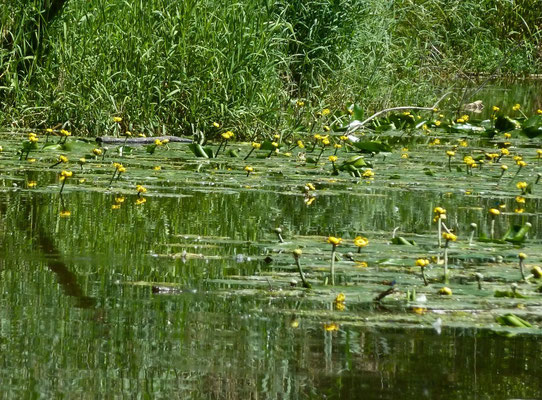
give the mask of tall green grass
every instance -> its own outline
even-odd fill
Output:
[[[5,0],[6,5],[0,8],[1,35],[0,62],[0,126],[45,127],[66,124],[80,133],[95,135],[110,132],[112,115],[122,116],[132,131],[150,133],[190,134],[197,129],[213,136],[212,122],[217,121],[244,137],[291,129],[291,105],[301,98],[314,110],[326,107],[339,109],[354,101],[369,109],[404,101],[423,103],[435,96],[436,87],[446,85],[449,80],[479,72],[517,74],[540,72],[542,19],[533,0],[462,1],[456,0],[272,0],[225,3],[214,0],[94,0],[68,0],[61,14],[48,22],[42,1]]]

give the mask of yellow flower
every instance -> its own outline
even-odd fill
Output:
[[[113,204],[111,207],[111,209],[115,210],[120,209],[121,205],[119,204]]]
[[[460,139],[459,144],[462,147],[466,147],[468,146],[468,142],[465,140],[461,140]]]
[[[228,131],[221,134],[221,135],[224,140],[228,140],[233,138],[234,137],[234,133],[230,131]]]
[[[452,233],[444,232],[442,235],[443,238],[448,241],[455,241],[457,240],[457,236],[456,235]]]
[[[248,166],[248,165],[244,167],[244,170],[248,173],[254,172],[252,171],[254,170],[252,166]]]
[[[347,141],[349,140],[347,136],[343,135],[342,135],[338,138],[342,141]]]
[[[64,210],[60,211],[59,215],[64,218],[69,217],[71,216],[71,212],[68,210]]]
[[[35,134],[31,133],[28,138],[29,142],[33,143],[37,143],[39,140],[37,136]]]
[[[501,164],[501,168],[504,172],[505,171],[508,169],[508,166],[503,164],[502,166]]]
[[[325,331],[338,331],[339,327],[339,325],[335,323],[327,323],[323,325]]]
[[[466,121],[462,118],[459,118],[455,121],[458,123],[463,123]]]
[[[326,146],[330,144],[330,141],[327,137],[322,139],[322,143],[325,147]]]
[[[499,210],[495,208],[491,208],[489,211],[489,212],[492,216],[496,216],[500,215],[500,211]]]
[[[531,270],[531,273],[538,279],[542,278],[542,268],[541,268],[538,266],[533,266]]]
[[[521,196],[516,196],[515,201],[520,204],[525,204],[525,198]]]
[[[300,100],[296,101],[296,106],[301,107],[303,107],[305,105],[304,101]]]
[[[3,148],[1,145],[0,147],[0,152],[4,151],[3,150]]]
[[[342,241],[342,238],[339,238],[331,236],[329,238],[328,236],[327,242],[333,245],[334,247],[340,245]]]
[[[155,139],[154,142],[155,145],[158,146],[162,146],[163,143],[158,139]]]
[[[334,144],[334,148],[338,149],[342,148],[342,145],[340,144]]]
[[[329,161],[333,163],[335,163],[338,159],[338,157],[334,155],[332,155],[328,157]]]
[[[34,158],[30,158],[26,161],[29,163],[33,163],[36,162],[36,159]]]
[[[161,166],[157,165],[158,166],[154,166],[153,169],[155,171],[159,171],[161,170]]]
[[[68,162],[68,158],[66,156],[62,155],[60,155],[58,161],[63,163],[67,163]]]
[[[421,258],[416,260],[415,265],[420,267],[424,267],[428,265],[429,265],[430,261],[427,259],[425,259]]]
[[[405,159],[409,158],[409,155],[407,153],[403,153],[401,156],[401,158]]]
[[[261,144],[256,142],[252,142],[252,147],[255,149],[259,149],[261,148]]]
[[[520,104],[516,104],[511,108],[515,111],[517,111],[521,108]]]
[[[299,258],[302,254],[302,250],[298,248],[293,251],[293,255],[295,258]]]
[[[468,121],[469,119],[469,115],[462,115],[461,118],[462,119],[465,121]]]
[[[98,148],[94,148],[96,149],[92,149],[94,150],[92,151],[94,155],[98,156],[102,155],[102,150]]]
[[[66,137],[71,136],[71,132],[68,131],[63,129],[63,130],[60,131],[61,135]]]
[[[439,289],[438,294],[442,295],[446,295],[451,296],[452,294],[452,290],[450,288],[446,287],[441,287],[443,288]]]
[[[354,243],[356,246],[361,248],[366,246],[369,244],[369,240],[366,237],[358,236],[354,239]]]
[[[542,109],[537,109],[537,113],[538,115],[542,115]]]
[[[509,155],[510,153],[508,149],[506,148],[501,148],[500,151],[501,155]]]
[[[446,155],[450,157],[456,156],[455,155],[455,151],[449,150],[447,152],[446,150]]]
[[[118,169],[118,173],[122,173],[126,172],[126,168],[121,165]]]
[[[342,293],[340,293],[336,296],[335,301],[337,303],[344,303],[346,299],[345,295]]]
[[[518,160],[517,162],[516,160],[516,164],[521,167],[525,167],[527,164],[526,162],[522,160]]]
[[[524,208],[515,208],[514,211],[514,213],[520,214],[524,212],[525,211]]]
[[[146,203],[146,198],[142,197],[141,197],[137,199],[136,199],[135,203],[136,205],[140,205]]]
[[[444,208],[440,207],[435,207],[433,211],[433,212],[439,216],[443,216],[441,215],[446,214],[446,210]]]
[[[521,252],[518,255],[519,259],[521,260],[525,260],[527,257],[527,255],[525,253]]]
[[[27,187],[30,188],[36,187],[37,186],[37,182],[35,181],[28,181],[27,183]]]
[[[345,309],[345,304],[341,302],[335,302],[335,309],[339,311],[344,311]]]
[[[71,171],[62,170],[60,174],[60,176],[65,178],[70,177],[73,175],[73,172]]]
[[[511,138],[511,134],[509,133],[504,133],[504,135],[503,135],[505,139],[509,139]]]
[[[520,183],[519,181],[516,185],[517,188],[523,191],[524,190],[528,187],[528,186],[527,182],[521,181]]]
[[[305,186],[305,190],[316,190],[315,186],[311,183],[307,183]]]
[[[324,108],[321,113],[324,117],[325,116],[329,115],[331,111],[330,110],[329,108]]]
[[[441,125],[441,121],[439,120],[437,120],[434,122],[435,126],[439,127]]]
[[[117,123],[118,123],[122,122],[122,118],[120,117],[115,117],[117,116],[113,117],[113,121]]]
[[[375,174],[374,173],[372,170],[368,169],[367,170],[363,172],[362,177],[365,178],[369,178],[369,179],[373,178]]]
[[[213,122],[213,124],[212,125],[216,128],[220,128],[220,124],[217,122]]]
[[[364,261],[360,262],[356,262],[355,266],[361,268],[366,268],[368,267],[368,263]]]
[[[86,158],[83,157],[79,159],[78,162],[80,164],[85,164],[86,162]]]
[[[126,199],[122,196],[118,196],[120,197],[115,197],[114,201],[119,204],[124,202],[125,200]]]
[[[303,148],[305,147],[303,142],[300,140],[297,141],[297,145],[299,148]]]
[[[493,106],[492,109],[492,111],[496,112],[500,111],[500,108],[497,106]]]
[[[137,185],[136,187],[136,191],[139,193],[146,193],[147,191],[147,190],[144,186],[140,185]]]

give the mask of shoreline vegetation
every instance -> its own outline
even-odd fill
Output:
[[[353,103],[368,116],[382,109],[408,104],[426,107],[450,89],[460,90],[465,83],[494,76],[540,79],[542,68],[542,16],[535,0],[485,2],[428,0],[362,1],[245,1],[234,4],[223,4],[214,0],[194,1],[149,0],[144,2],[62,0],[21,2],[8,0],[0,12],[0,126],[13,129],[65,128],[79,135],[100,136],[111,131],[111,115],[121,118],[124,125],[121,129],[156,135],[193,136],[196,132],[209,139],[220,139],[220,132],[213,128],[213,121],[220,121],[224,129],[235,131],[239,139],[268,138],[290,131],[311,132],[310,118],[300,121],[299,101],[313,114],[326,108],[343,115]],[[459,96],[451,109],[473,100]]]

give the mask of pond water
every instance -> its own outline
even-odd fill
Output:
[[[513,154],[521,153],[529,164],[517,174],[512,160],[507,175],[500,179],[500,165],[490,164],[468,176],[458,153],[450,170],[445,153],[453,144],[459,152],[476,154],[497,147],[502,140],[435,132],[374,134],[394,143],[393,153],[365,158],[373,161],[374,178],[354,178],[344,172],[335,177],[326,152],[317,166],[302,162],[294,149],[291,156],[264,157],[267,152],[259,151],[246,161],[224,155],[212,160],[197,159],[185,145],[173,144],[150,155],[143,148],[125,149],[122,157],[111,148],[105,158],[90,156],[95,145],[69,138],[70,148],[41,148],[45,138],[40,136],[40,147],[23,160],[16,153],[27,135],[12,132],[1,134],[0,217],[0,337],[2,394],[7,398],[177,398],[256,399],[339,398],[350,399],[443,398],[456,399],[541,398],[542,302],[537,282],[518,283],[522,298],[494,298],[493,293],[521,280],[516,258],[519,251],[528,253],[529,266],[541,262],[540,190],[533,186],[521,213],[514,213],[517,181],[533,181],[541,170],[536,157],[537,139],[512,136]],[[433,209],[440,205],[448,210],[448,223],[460,238],[450,246],[451,297],[439,296],[442,250],[437,245]],[[495,222],[495,237],[502,238],[510,224],[532,223],[526,243],[468,241],[470,223],[476,223],[480,234],[489,232],[492,219],[486,210],[501,206],[502,213]],[[338,250],[336,286],[327,285],[331,245],[325,242],[329,235],[345,238]],[[300,280],[291,250],[302,248],[301,260],[313,290],[292,286],[291,279]],[[511,311],[534,324],[530,329],[500,326],[494,318]],[[67,179],[61,196],[58,172],[67,165],[51,168],[59,154],[67,154],[74,176]],[[424,286],[414,260],[426,256],[433,260],[429,286]],[[416,246],[390,245],[394,228],[398,234],[416,242]],[[128,171],[110,185],[114,161],[123,163]],[[377,303],[372,300],[395,280],[397,292]],[[370,244],[358,253],[351,240],[358,235],[368,236]],[[414,289],[428,300],[406,301],[406,292]],[[316,196],[312,203],[304,186],[314,182]],[[339,308],[335,299],[340,292],[346,294],[346,307]],[[473,273],[484,273],[483,289],[478,289]],[[274,229],[280,226],[285,243],[280,243]],[[135,185],[144,185],[148,192],[138,196]],[[243,156],[248,153],[250,145],[238,145]],[[87,160],[81,169],[76,160],[86,154]],[[249,164],[255,168],[248,176],[243,167]],[[355,263],[343,254],[352,251]],[[339,159],[351,157],[341,149]],[[457,140],[470,141],[463,149]]]

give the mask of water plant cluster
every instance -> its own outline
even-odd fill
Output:
[[[504,332],[536,332],[540,319],[541,268],[538,264],[541,224],[538,218],[542,151],[534,140],[542,130],[542,109],[529,117],[518,104],[507,110],[492,106],[489,119],[477,120],[474,112],[466,112],[458,117],[438,109],[391,112],[361,124],[358,106],[347,111],[323,109],[314,117],[313,131],[256,138],[249,143],[237,141],[235,132],[223,128],[221,122],[211,124],[220,140],[203,144],[178,144],[156,137],[146,146],[133,146],[129,140],[140,135],[122,129],[122,117],[110,117],[111,132],[125,138],[117,145],[99,145],[66,130],[54,129],[2,136],[0,159],[6,174],[18,190],[45,194],[56,203],[58,218],[68,225],[78,214],[70,205],[70,197],[79,192],[99,192],[110,199],[107,213],[146,213],[150,219],[168,196],[184,196],[187,191],[266,193],[292,198],[282,213],[319,213],[323,206],[328,220],[303,234],[294,233],[307,227],[283,226],[278,219],[256,227],[261,232],[247,242],[251,258],[261,264],[258,271],[246,275],[235,273],[203,280],[209,283],[227,282],[237,295],[301,297],[326,307],[296,311],[296,316],[321,319],[325,331],[339,330],[341,324],[373,323],[379,325],[398,323],[421,324],[440,331],[442,326],[472,326]],[[172,260],[212,262],[227,257],[219,251],[207,254],[191,251],[195,242],[212,246],[227,241],[223,238],[166,236],[156,256]],[[175,291],[178,283],[158,281],[146,283],[157,293]],[[392,315],[378,313],[380,306],[393,311]],[[300,100],[295,106],[300,110],[305,106]],[[381,213],[390,215],[380,223]]]

